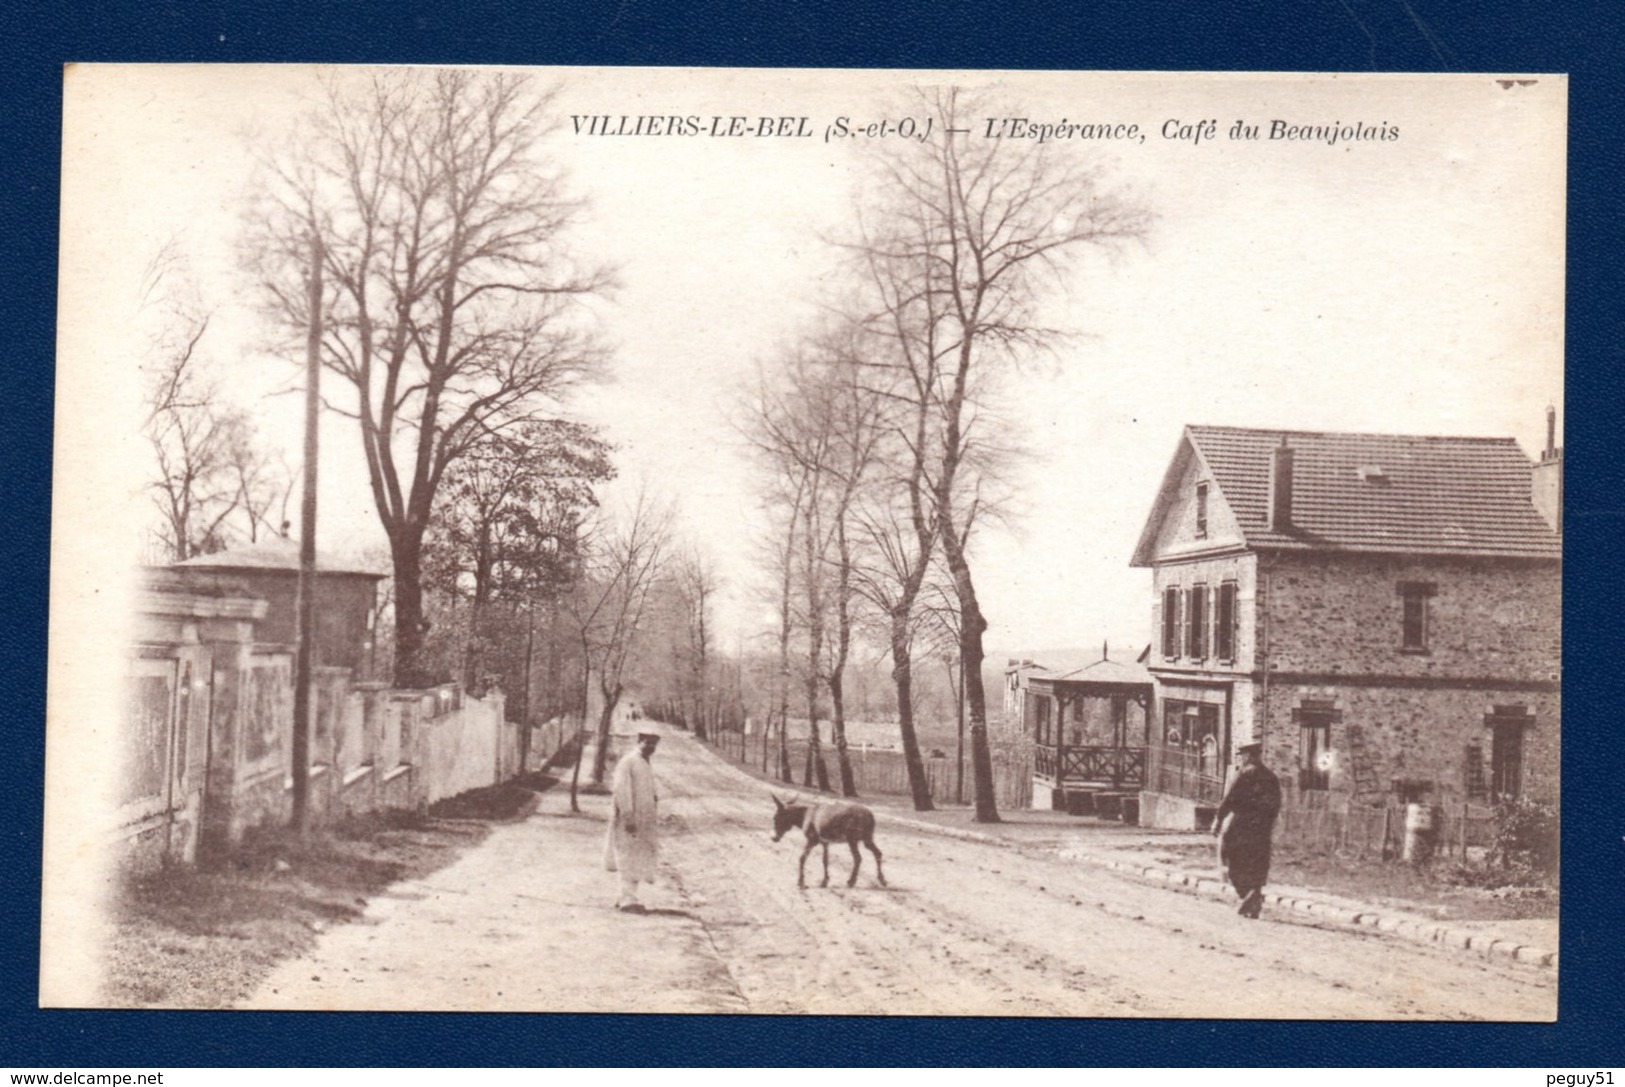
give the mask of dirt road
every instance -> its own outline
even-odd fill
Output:
[[[662,790],[662,878],[647,899],[657,909],[641,918],[612,910],[613,878],[598,865],[606,801],[584,797],[584,815],[570,816],[563,793],[549,793],[536,817],[499,830],[459,863],[369,909],[363,921],[325,934],[314,955],[280,968],[247,1006],[278,1007],[864,1014],[1550,1020],[1556,1011],[1556,979],[1538,969],[1285,915],[1246,923],[1220,902],[1131,881],[1043,846],[994,845],[953,839],[883,821],[878,834],[890,887],[879,888],[867,857],[856,888],[844,887],[850,855],[832,849],[832,889],[818,889],[818,854],[808,860],[810,890],[795,887],[798,842],[772,843],[768,790],[680,733],[663,744],[655,759]]]

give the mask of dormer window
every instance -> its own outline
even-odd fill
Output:
[[[1195,536],[1200,539],[1208,537],[1208,493],[1209,485],[1205,482],[1198,482],[1195,488]]]
[[[1385,486],[1391,483],[1391,479],[1382,466],[1373,464],[1367,464],[1358,466],[1357,473],[1360,479],[1368,485],[1379,486]]]

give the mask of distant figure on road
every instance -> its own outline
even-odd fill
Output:
[[[639,732],[637,747],[619,759],[613,775],[612,813],[606,838],[604,861],[605,869],[619,873],[618,910],[642,914],[646,909],[638,900],[638,883],[653,881],[658,857],[657,805],[658,794],[650,760],[661,737],[654,732]]]
[[[1247,743],[1238,748],[1244,765],[1229,787],[1214,816],[1214,831],[1219,840],[1219,858],[1230,882],[1242,900],[1237,913],[1253,920],[1260,916],[1263,899],[1262,892],[1269,874],[1272,832],[1281,804],[1281,788],[1277,776],[1263,765],[1261,743]]]

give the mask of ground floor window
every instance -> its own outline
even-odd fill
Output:
[[[1175,699],[1164,699],[1164,747],[1182,751],[1197,772],[1205,775],[1222,776],[1223,772],[1221,714],[1219,705]]]
[[[1513,798],[1522,795],[1524,780],[1525,743],[1528,730],[1535,721],[1524,705],[1494,706],[1494,711],[1486,716],[1485,723],[1490,735],[1490,760],[1489,789],[1492,799]]]
[[[1330,717],[1325,715],[1306,715],[1301,722],[1299,733],[1299,789],[1306,791],[1323,791],[1329,789],[1330,775]]]
[[[1331,768],[1333,759],[1331,729],[1340,716],[1331,700],[1306,700],[1292,711],[1293,720],[1299,725],[1298,764],[1298,786],[1301,791],[1325,791],[1329,789]]]
[[[1522,725],[1501,724],[1494,726],[1492,733],[1491,778],[1490,789],[1498,797],[1516,797],[1522,793],[1524,733]]]

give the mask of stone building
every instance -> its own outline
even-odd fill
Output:
[[[317,554],[316,660],[320,665],[350,669],[358,679],[375,679],[374,633],[376,589],[385,574],[326,555]],[[256,630],[259,642],[292,646],[297,641],[297,591],[300,562],[298,541],[277,537],[267,542],[199,556],[172,565],[173,569],[228,577],[268,604]]]
[[[1201,826],[1211,817],[1237,745],[1256,739],[1295,803],[1333,806],[1531,795],[1555,801],[1558,795],[1562,451],[1554,445],[1555,417],[1549,413],[1547,449],[1533,465],[1512,439],[1294,432],[1199,426],[1185,428],[1131,562],[1153,570],[1153,725],[1141,819],[1156,826]]]

